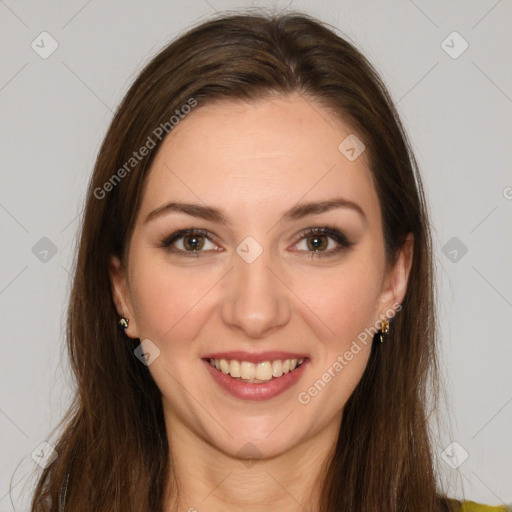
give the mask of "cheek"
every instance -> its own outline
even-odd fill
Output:
[[[316,322],[316,336],[319,341],[317,354],[319,358],[312,377],[302,391],[300,398],[315,404],[312,409],[320,423],[330,421],[333,415],[342,409],[360,381],[368,363],[373,339],[373,327],[378,315],[377,303],[379,278],[377,270],[365,271],[364,266],[353,265],[333,271],[321,278],[317,275],[315,279],[308,282],[310,289],[315,283],[315,293],[309,295],[310,299],[308,304],[320,317],[325,328]]]
[[[132,300],[140,336],[164,343],[168,339],[193,339],[195,332],[195,326],[199,331],[201,325],[197,316],[206,302],[208,293],[215,284],[216,280],[211,271],[207,272],[183,268],[174,268],[168,263],[156,258],[142,256],[138,258],[134,257],[134,266],[137,270],[131,278]]]
[[[297,278],[295,289],[307,307],[316,313],[326,327],[327,340],[329,340],[339,348],[355,339],[364,329],[372,326],[377,319],[380,284],[379,274],[374,261],[354,257],[349,264],[330,268],[323,272],[317,272]]]

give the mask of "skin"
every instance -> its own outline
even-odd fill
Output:
[[[298,402],[298,393],[306,390],[345,352],[364,329],[377,325],[404,297],[412,259],[412,237],[408,239],[393,268],[386,268],[380,209],[364,154],[351,163],[337,147],[353,130],[313,102],[297,95],[250,103],[224,102],[196,107],[165,139],[152,165],[130,243],[127,270],[114,255],[110,264],[113,298],[119,314],[129,318],[128,336],[154,342],[161,354],[148,367],[163,396],[167,435],[182,499],[173,501],[169,483],[166,511],[207,510],[211,512],[237,509],[279,511],[317,510],[318,479],[340,430],[343,408],[365,370],[371,350],[371,339],[357,354],[307,405]],[[240,400],[222,391],[205,369],[201,357],[208,352],[227,350],[254,352],[284,350],[309,354],[311,365],[296,385],[275,398],[261,402]],[[344,233],[355,245],[330,256],[310,258],[313,235],[303,238],[304,229],[332,225]],[[193,202],[221,208],[230,221],[226,224],[195,218],[183,213],[169,213],[144,224],[147,214],[171,200]],[[192,227],[209,231],[213,241],[205,240],[198,258],[171,253],[159,243],[176,230]],[[350,208],[338,208],[290,222],[280,222],[284,212],[299,202],[323,200],[339,196],[360,204],[366,219]],[[247,263],[235,250],[246,236],[252,236],[264,250],[253,263]],[[255,464],[249,465],[236,454],[250,441],[260,451]],[[327,252],[339,244],[327,236],[320,247]],[[175,241],[174,246],[184,252],[191,237]]]

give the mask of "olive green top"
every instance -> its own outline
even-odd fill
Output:
[[[456,512],[511,512],[512,508],[504,505],[496,506],[492,506],[481,504],[471,501],[464,501],[462,502],[454,500],[454,503],[458,504],[460,508],[456,508]]]

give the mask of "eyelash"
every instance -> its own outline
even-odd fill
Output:
[[[333,256],[349,248],[355,244],[346,237],[346,235],[335,228],[330,226],[325,226],[316,228],[310,228],[301,233],[300,239],[297,243],[311,236],[325,235],[332,239],[339,244],[337,248],[326,251],[304,251],[309,254],[306,257],[310,259],[315,258],[321,258]],[[166,248],[169,252],[188,257],[199,257],[201,252],[209,252],[207,251],[186,251],[172,247],[173,243],[182,238],[192,235],[198,235],[204,237],[213,243],[215,243],[208,235],[208,231],[194,228],[189,228],[177,231],[161,240],[160,244],[162,248]]]

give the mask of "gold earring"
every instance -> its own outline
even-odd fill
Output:
[[[382,323],[380,333],[380,342],[382,343],[384,340],[384,336],[388,334],[389,330],[389,323],[387,320],[383,320]]]
[[[125,331],[128,326],[129,321],[127,318],[123,317],[122,316],[118,322],[118,325]]]

